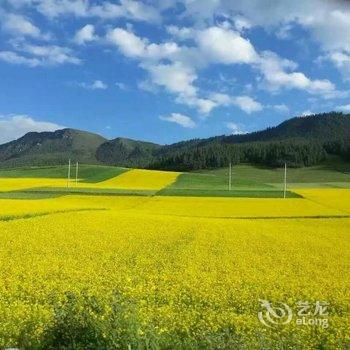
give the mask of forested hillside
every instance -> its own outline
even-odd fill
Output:
[[[49,165],[66,164],[69,158],[82,163],[95,163],[128,167],[137,167],[155,169],[178,170],[190,170],[216,168],[226,166],[230,161],[234,164],[243,163],[250,163],[261,164],[273,167],[277,167],[286,163],[290,166],[295,167],[309,166],[318,164],[324,160],[328,154],[338,155],[345,159],[350,159],[350,115],[334,112],[322,114],[292,118],[275,127],[261,131],[240,135],[218,136],[205,139],[196,139],[163,146],[148,142],[139,141],[123,138],[117,138],[109,141],[99,135],[82,131],[70,129],[59,130],[54,132],[29,133],[19,139],[0,146],[0,163],[2,167],[10,167],[30,165]]]
[[[274,167],[280,166],[286,163],[290,166],[297,167],[315,165],[324,160],[327,154],[339,155],[345,159],[350,159],[350,115],[334,112],[304,117],[299,117],[288,120],[276,127],[257,132],[242,135],[220,136],[202,140],[194,140],[163,147],[154,156],[154,160],[149,167],[157,169],[190,170],[221,167],[226,166],[230,161],[234,164],[245,162],[268,165]]]

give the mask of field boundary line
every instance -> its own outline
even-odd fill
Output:
[[[6,222],[23,219],[28,219],[45,216],[57,214],[61,214],[74,212],[95,211],[105,211],[110,209],[104,208],[82,208],[80,209],[73,209],[54,211],[49,212],[33,213],[29,213],[21,215],[8,215],[0,216],[0,222]]]
[[[200,218],[207,219],[214,219],[237,220],[288,220],[309,219],[313,220],[322,219],[350,219],[350,215],[325,215],[303,216],[199,216],[189,215],[169,214],[159,214],[157,215],[167,216],[178,217],[189,218],[202,219]]]

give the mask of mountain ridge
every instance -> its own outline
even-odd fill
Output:
[[[348,153],[348,145],[350,138],[350,115],[339,112],[332,112],[291,118],[274,127],[270,127],[260,131],[239,135],[223,135],[202,139],[194,139],[166,145],[120,137],[109,140],[100,135],[86,131],[68,128],[57,130],[53,132],[30,132],[16,140],[0,145],[0,167],[11,167],[31,165],[42,165],[65,164],[69,158],[83,163],[117,165],[122,166],[177,170],[188,170],[212,167],[218,167],[230,161],[234,163],[246,161],[260,163],[272,166],[277,166],[285,162],[293,166],[306,166],[315,164],[325,157],[325,153],[338,154],[346,157]]]

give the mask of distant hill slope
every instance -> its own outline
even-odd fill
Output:
[[[104,143],[98,147],[96,154],[97,159],[101,162],[107,164],[113,164],[121,166],[132,167],[146,167],[153,159],[153,154],[163,146],[149,142],[138,141],[125,138],[117,138],[115,139]]]
[[[240,135],[218,136],[205,139],[196,139],[163,146],[148,142],[139,141],[123,138],[108,140],[97,134],[71,129],[64,129],[53,132],[29,133],[19,139],[0,146],[0,167],[10,167],[30,165],[42,165],[65,164],[69,158],[84,163],[96,163],[128,167],[137,167],[173,170],[188,170],[223,167],[229,162],[236,163],[248,162],[273,166],[280,166],[286,162],[291,166],[308,166],[317,164],[324,160],[327,154],[339,155],[346,159],[350,159],[350,115],[336,112],[293,118],[284,122],[277,126],[261,131]]]
[[[17,140],[4,144],[0,146],[0,161],[2,166],[10,167],[13,166],[38,165],[65,164],[70,157],[73,161],[78,160],[83,163],[98,163],[96,156],[96,149],[103,143],[107,141],[105,138],[99,135],[83,131],[71,129],[65,129],[52,132],[30,132]]]

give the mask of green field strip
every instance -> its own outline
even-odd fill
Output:
[[[111,179],[131,170],[132,169],[126,168],[107,168],[102,172],[97,172],[94,174],[90,174],[89,177],[85,178],[84,179],[79,181],[79,183],[96,183],[104,181]]]
[[[0,178],[58,178],[67,179],[68,167],[67,165],[59,165],[57,166],[31,167],[23,167],[7,169],[0,169]],[[79,164],[79,170],[78,174],[79,182],[94,183],[104,181],[117,176],[131,169],[126,168],[110,166]],[[71,169],[71,179],[75,178],[75,164],[72,164]]]
[[[224,190],[207,190],[185,189],[174,189],[169,187],[164,189],[157,192],[156,196],[176,196],[199,197],[237,197],[260,198],[283,198],[283,191],[275,190],[238,190],[230,190],[232,191]],[[286,197],[289,198],[302,198],[302,196],[296,193],[287,190]]]
[[[45,187],[41,188],[35,188],[17,191],[5,192],[2,193],[3,196],[7,194],[9,195],[18,194],[37,194],[70,195],[78,194],[85,195],[96,195],[119,196],[150,196],[156,194],[157,190],[150,190],[116,189],[105,189],[95,188],[97,189],[89,188],[74,188],[52,187]]]
[[[0,192],[0,199],[17,199],[21,200],[21,199],[25,200],[44,199],[52,198],[56,198],[60,197],[64,195],[65,194],[56,192],[58,193],[48,192],[50,193],[42,192],[34,192],[16,191],[13,191],[9,192]]]
[[[228,190],[228,174],[224,172],[218,174],[212,173],[207,174],[203,173],[193,172],[195,173],[184,173],[179,176],[174,183],[166,188],[175,189],[216,190]],[[258,189],[272,189],[273,186],[252,180],[248,180],[243,178],[238,178],[233,176],[232,181],[232,188],[242,188],[247,189],[251,188]]]

